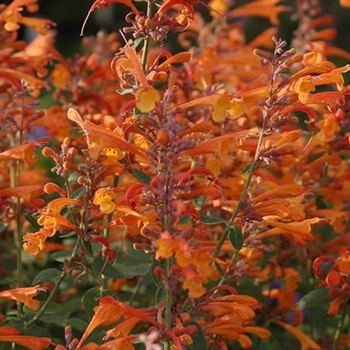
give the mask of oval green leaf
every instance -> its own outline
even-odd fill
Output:
[[[229,238],[231,243],[236,250],[240,250],[243,246],[244,241],[242,232],[239,228],[231,226],[230,228],[229,226]]]

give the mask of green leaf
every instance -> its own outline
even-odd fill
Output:
[[[106,263],[105,259],[100,258],[96,258],[93,262],[92,264],[95,270],[98,274],[102,274],[106,276],[106,277],[115,278],[123,278],[124,276],[122,272],[117,269],[112,265],[108,262]]]
[[[128,250],[128,256],[133,259],[135,259],[141,262],[150,263],[152,262],[152,258],[151,254],[149,254],[141,250],[137,250],[132,247],[129,249]]]
[[[247,164],[249,165],[245,166],[241,172],[243,174],[250,172],[252,170],[253,164]]]
[[[224,274],[224,272],[220,265],[218,264],[216,260],[215,261],[214,263],[217,270],[222,277]]]
[[[56,283],[59,278],[62,272],[57,269],[53,268],[49,268],[38,273],[33,280],[32,285],[36,285],[41,283],[44,282],[49,281],[55,283]]]
[[[128,263],[122,262],[124,263],[117,264],[116,267],[125,277],[128,277],[143,276],[147,274],[150,271],[151,265],[150,263],[143,263],[135,264],[135,262],[131,263],[133,262]]]
[[[67,324],[73,329],[83,332],[86,328],[88,324],[87,322],[78,318],[70,318],[69,320],[68,318]]]
[[[190,347],[189,345],[189,349],[196,350],[206,350],[208,349],[207,344],[204,333],[203,332],[199,324],[195,322],[191,322],[187,324],[186,325],[186,326],[190,325],[194,325],[197,327],[197,331],[193,337],[193,343]]]
[[[190,223],[192,219],[192,216],[190,215],[186,215],[182,217],[181,218],[179,222],[180,226],[182,224]]]
[[[86,187],[84,186],[82,186],[75,191],[73,193],[71,196],[71,198],[75,199],[79,199],[83,197],[86,193]]]
[[[294,308],[298,310],[299,310],[324,307],[330,303],[331,299],[328,295],[329,291],[326,287],[321,289],[313,290],[305,295],[295,304]]]
[[[214,217],[205,215],[201,215],[200,218],[201,218],[201,222],[206,225],[214,225],[223,224],[227,224],[226,220],[220,217]]]
[[[239,228],[231,226],[229,228],[229,238],[231,243],[236,250],[240,250],[242,248],[244,241],[242,232]]]
[[[51,254],[51,258],[59,262],[64,262],[66,260],[71,258],[73,250],[64,250],[66,251],[61,251]]]
[[[24,215],[26,219],[32,226],[36,231],[38,231],[42,228],[41,227],[37,222],[37,220],[33,215],[25,214]],[[0,231],[1,233],[1,229],[0,227]]]
[[[138,169],[134,169],[132,173],[136,179],[140,182],[144,184],[149,184],[151,180],[151,177],[149,175]]]

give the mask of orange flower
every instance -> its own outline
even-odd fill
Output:
[[[45,242],[48,237],[51,237],[55,234],[55,230],[51,228],[41,228],[38,232],[25,234],[22,239],[23,241],[23,248],[26,253],[30,255],[36,255],[40,253],[44,248],[44,246]]]
[[[176,250],[176,242],[172,237],[168,231],[164,231],[166,232],[161,233],[161,237],[156,241],[155,241],[154,245],[158,248],[156,254],[156,259],[167,259],[171,257],[174,253]]]
[[[36,145],[33,143],[28,143],[23,145],[15,147],[14,147],[1,153],[0,154],[0,161],[9,160],[22,160],[26,163],[30,165],[36,164],[37,160],[35,153],[35,149]]]
[[[19,186],[3,189],[1,189],[0,197],[9,197],[13,196],[16,197],[20,197],[27,201],[32,205],[33,205],[34,207],[37,202],[37,197],[42,195],[43,193],[43,186],[39,185],[29,185],[25,186]]]
[[[211,322],[207,322],[208,316],[205,317],[205,323],[202,324],[202,329],[205,335],[215,338],[220,335],[225,339],[239,342],[243,348],[249,348],[253,342],[244,334],[246,332],[254,334],[262,338],[267,338],[271,336],[270,332],[264,328],[247,326],[247,323],[251,321],[255,316],[253,308],[257,306],[258,304],[257,300],[252,297],[245,295],[229,295],[221,297],[212,298],[205,303],[199,309],[216,318]],[[200,319],[200,323],[204,322]]]
[[[71,78],[70,73],[67,67],[63,64],[56,64],[50,76],[53,84],[56,88],[61,89],[69,88],[69,86],[71,82]]]
[[[67,229],[71,229],[77,232],[80,232],[79,228],[74,225],[70,221],[60,214],[61,210],[68,205],[80,205],[81,201],[68,198],[57,198],[48,203],[46,207],[38,211],[40,215],[37,221],[39,225],[43,226],[47,229],[54,229],[55,231],[62,228]]]
[[[269,19],[273,25],[278,25],[279,21],[278,17],[280,13],[289,10],[289,8],[278,4],[281,0],[258,0],[249,3],[245,5],[239,7],[234,10],[229,12],[228,17],[231,18],[235,18],[245,16],[250,16],[265,17]]]
[[[275,320],[273,322],[279,325],[288,331],[300,342],[301,346],[301,350],[321,350],[321,347],[316,343],[307,335],[300,330],[296,328],[291,325],[284,322]]]
[[[77,346],[78,350],[80,347],[88,337],[94,330],[96,328],[101,325],[109,325],[119,320],[123,316],[124,310],[121,302],[116,301],[116,300],[109,296],[104,296],[106,297],[101,298],[98,306],[93,309],[95,313],[80,340]]]
[[[338,267],[339,271],[342,275],[350,275],[350,251],[346,251],[340,255],[335,261],[335,265]]]
[[[340,0],[340,5],[343,7],[350,8],[350,0]]]
[[[73,108],[69,108],[68,113],[67,111],[68,119],[78,124],[85,134],[87,138],[87,142],[89,149],[90,156],[94,159],[97,159],[103,149],[108,148],[117,148],[121,150],[128,151],[135,154],[139,155],[142,159],[147,159],[146,154],[138,148],[133,145],[128,143],[122,139],[119,135],[101,126],[96,125],[89,121],[83,120],[79,113]]]
[[[40,303],[38,300],[34,299],[33,298],[38,295],[39,291],[45,291],[45,289],[40,287],[41,286],[37,285],[36,286],[20,288],[12,289],[0,292],[0,298],[5,298],[17,301],[18,302],[23,303],[29,308],[34,311],[39,309]]]
[[[158,323],[153,317],[155,312],[145,309],[136,309],[124,303],[114,299],[110,296],[105,296],[100,299],[99,306],[95,307],[94,310],[95,314],[89,324],[81,338],[76,348],[79,349],[90,334],[100,325],[109,325],[116,322],[122,318],[126,320],[138,318],[138,322],[144,321],[163,329],[165,325]],[[111,330],[110,329],[111,334],[119,335],[120,332],[125,333],[129,330],[131,325],[134,321],[124,324],[124,326],[117,326]],[[103,349],[120,349],[114,347],[111,341],[110,346],[104,345]],[[124,338],[127,339],[134,339],[132,338]],[[121,343],[116,342],[117,344]]]
[[[183,289],[188,289],[189,291],[189,296],[193,298],[198,298],[202,296],[206,291],[204,284],[208,282],[208,279],[197,272],[194,269],[185,267],[187,268],[183,268],[182,272],[186,281],[183,284]]]
[[[269,219],[264,220],[265,224],[270,225],[275,227],[259,234],[254,237],[256,239],[261,239],[265,238],[269,236],[282,234],[291,236],[297,239],[308,240],[313,240],[314,236],[311,233],[311,229],[313,224],[320,222],[322,220],[319,218],[312,218],[310,219],[306,219],[300,222],[285,223]]]
[[[51,343],[51,339],[50,338],[31,336],[23,335],[17,334],[19,335],[0,335],[0,343],[5,342],[14,343],[25,348],[32,350],[36,350],[40,349],[40,350],[48,348]],[[1,328],[6,328],[4,327],[0,327],[0,331],[1,333]]]
[[[37,0],[13,0],[0,14],[0,20],[4,20],[6,22],[4,28],[8,31],[14,31],[19,30],[20,24],[28,26],[35,30],[39,34],[44,35],[48,33],[49,28],[55,25],[53,21],[45,19],[25,17],[20,14],[20,13],[26,5],[28,12],[36,12],[38,8],[37,4]]]
[[[136,102],[136,107],[142,112],[147,113],[151,111],[155,108],[156,104],[156,103],[160,101],[160,96],[158,91],[152,87],[148,87],[144,88],[140,87],[136,92],[135,94]]]
[[[115,201],[115,200],[117,196],[115,192],[109,188],[101,188],[96,191],[94,195],[93,204],[98,205],[101,212],[107,214],[109,214],[113,212],[116,206]]]

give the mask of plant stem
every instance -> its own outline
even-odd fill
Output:
[[[27,322],[25,326],[27,327],[37,321],[42,315],[46,310],[48,306],[55,294],[67,275],[67,271],[63,270],[55,286],[46,300],[39,310],[34,316],[32,319]],[[77,254],[81,241],[81,237],[78,236],[77,240],[70,259],[71,260],[75,258]]]
[[[141,64],[144,71],[146,70],[147,66],[147,59],[151,41],[151,37],[147,37],[144,39],[144,43],[142,53],[142,59]],[[152,17],[153,10],[152,1],[153,0],[147,0],[147,17],[150,18]]]
[[[22,209],[20,196],[16,198],[16,227],[14,235],[16,246],[16,284],[17,288],[21,288],[23,285],[23,277],[22,254]],[[23,124],[25,104],[25,87],[22,81],[22,87],[21,114],[20,123],[21,124],[17,125],[18,131],[18,145],[21,146],[23,142]],[[21,182],[21,176],[22,164],[19,158],[15,163],[15,169],[16,170],[12,169],[11,176],[15,178],[11,180],[11,185],[20,186]],[[23,314],[22,311],[22,305],[18,301],[17,306],[17,313],[19,318],[21,318]]]
[[[349,307],[350,306],[346,305],[343,310],[341,317],[338,323],[334,338],[334,344],[333,342],[332,350],[336,350],[337,349],[340,337],[345,321]]]
[[[239,198],[237,205],[223,233],[218,243],[214,252],[214,257],[218,256],[223,245],[229,233],[231,227],[238,214],[248,192],[252,178],[258,165],[258,159],[260,150],[263,140],[265,127],[268,116],[269,109],[266,106],[263,111],[263,121],[255,153],[254,160],[252,164],[244,187]]]

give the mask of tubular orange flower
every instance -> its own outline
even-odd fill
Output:
[[[33,143],[28,143],[20,146],[14,147],[1,153],[0,154],[0,161],[9,160],[13,160],[15,159],[22,160],[26,163],[30,165],[36,164],[37,160],[35,153],[35,149],[36,145]],[[1,72],[0,70],[0,74],[1,76]]]
[[[84,29],[89,17],[93,11],[100,8],[104,8],[109,6],[113,3],[121,3],[127,6],[134,12],[136,16],[140,16],[140,15],[137,9],[134,5],[130,0],[96,0],[91,6],[82,26],[80,35],[83,36]]]
[[[282,234],[286,235],[290,235],[297,239],[308,240],[313,240],[314,237],[311,232],[312,225],[317,223],[322,220],[319,218],[313,218],[309,219],[306,219],[300,222],[285,223],[276,221],[269,219],[264,220],[265,224],[270,225],[275,227],[255,236],[256,239],[262,239],[269,236]]]
[[[19,335],[0,335],[0,342],[5,342],[14,343],[27,349],[33,350],[37,350],[40,349],[40,350],[48,348],[51,343],[51,339],[50,338],[31,336],[23,335],[17,334]]]
[[[3,197],[12,197],[10,196],[20,197],[29,202],[30,204],[35,205],[35,199],[43,194],[43,186],[39,185],[28,185],[24,186],[19,186],[3,189],[1,189],[0,198]]]
[[[235,18],[245,16],[252,16],[265,17],[269,19],[273,25],[278,25],[279,23],[278,15],[282,12],[289,10],[289,8],[285,6],[279,5],[280,0],[260,0],[258,1],[254,1],[247,4],[239,7],[234,10],[229,12],[228,15],[229,18]]]
[[[43,251],[45,242],[48,237],[52,237],[55,233],[55,230],[52,228],[41,228],[38,232],[25,234],[22,238],[23,242],[23,248],[26,253],[30,255],[36,255]]]
[[[124,310],[122,306],[123,304],[117,301],[109,296],[107,296],[100,299],[99,306],[95,307],[94,310],[95,313],[84,333],[81,338],[76,348],[79,349],[88,337],[94,330],[96,328],[101,325],[109,325],[119,320],[123,316]]]
[[[46,207],[38,211],[40,215],[38,219],[38,224],[42,226],[47,229],[52,229],[57,230],[61,228],[67,228],[77,231],[75,232],[80,232],[79,228],[77,227],[67,219],[63,216],[60,213],[63,208],[68,205],[81,205],[81,201],[68,198],[57,198],[48,203]]]
[[[32,310],[38,310],[40,303],[38,300],[34,299],[33,298],[38,295],[39,291],[44,291],[46,290],[38,285],[35,285],[37,286],[12,289],[0,292],[0,298],[5,298],[17,301],[18,302],[24,303],[26,306]]]
[[[280,321],[274,320],[273,322],[279,325],[288,331],[300,342],[301,346],[301,350],[321,350],[321,347],[316,343],[307,335],[300,330],[287,323]]]
[[[142,159],[148,159],[145,153],[133,145],[128,143],[120,138],[117,134],[111,131],[100,126],[94,124],[87,120],[83,120],[79,113],[73,108],[69,108],[67,114],[69,119],[74,122],[78,124],[85,134],[87,138],[87,142],[89,149],[90,156],[94,159],[97,159],[103,149],[108,148],[117,148],[121,150],[128,151],[135,154],[139,155]]]

